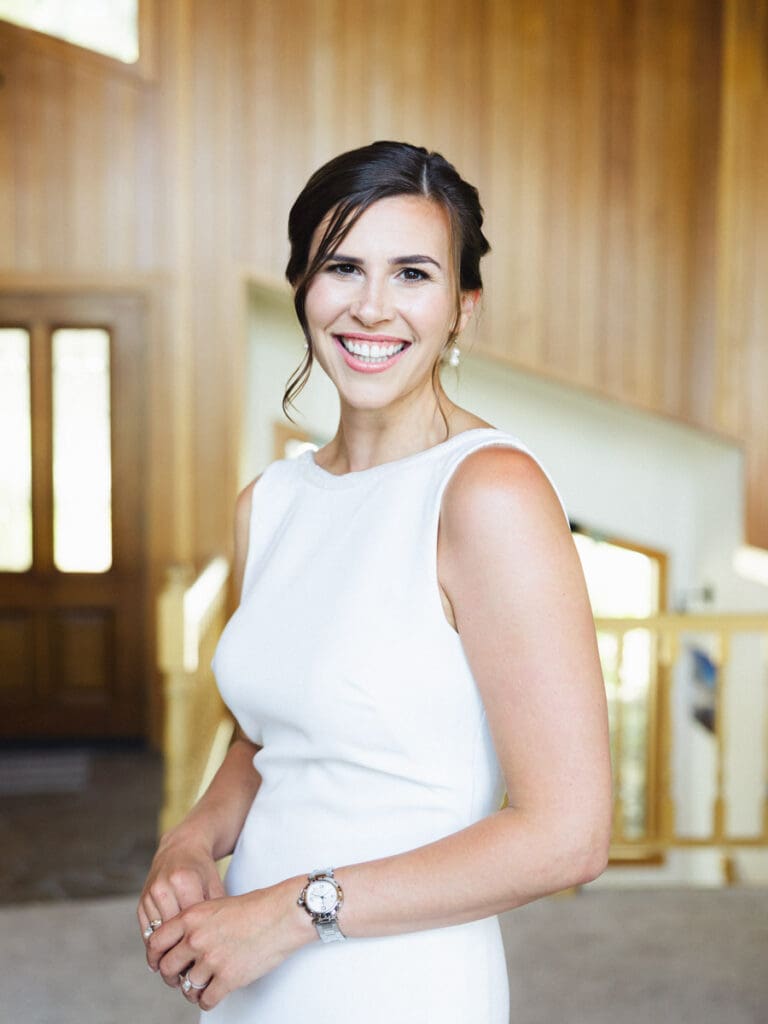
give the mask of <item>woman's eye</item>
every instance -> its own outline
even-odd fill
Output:
[[[333,263],[328,266],[329,272],[334,273],[340,276],[347,276],[356,272],[357,268],[354,264],[346,263]]]
[[[411,281],[415,282],[429,279],[428,275],[424,272],[418,269],[410,267],[406,267],[401,271],[402,276],[405,281]]]

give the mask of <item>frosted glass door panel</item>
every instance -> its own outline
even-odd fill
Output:
[[[53,331],[53,485],[54,497],[54,565],[63,572],[106,572],[112,563],[111,479],[110,340],[108,332],[102,329],[64,328]]]
[[[32,537],[32,505],[30,382],[30,340],[28,331],[21,328],[0,328],[0,571],[23,572],[31,567],[33,558]]]

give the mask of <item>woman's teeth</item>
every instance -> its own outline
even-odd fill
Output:
[[[340,335],[339,340],[346,350],[359,358],[373,363],[382,362],[390,358],[405,347],[405,343],[383,344],[352,341]]]

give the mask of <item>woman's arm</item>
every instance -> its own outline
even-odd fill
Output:
[[[606,866],[611,830],[611,775],[606,700],[590,605],[577,552],[557,497],[537,463],[521,451],[489,447],[465,459],[446,488],[439,541],[441,579],[451,601],[463,647],[479,689],[508,791],[509,807],[453,836],[406,854],[336,871],[346,894],[340,922],[349,935],[378,935],[458,923],[509,910],[546,894],[594,879]]]
[[[607,710],[591,612],[578,557],[560,503],[539,466],[523,453],[502,447],[475,452],[458,467],[444,495],[439,546],[441,581],[450,598],[466,657],[479,688],[509,796],[509,806],[461,831],[411,851],[365,863],[333,866],[346,896],[338,921],[347,936],[379,936],[458,924],[503,912],[555,891],[596,878],[605,867],[609,846],[612,802]],[[150,942],[149,961],[171,977],[183,960],[197,962],[195,982],[211,981],[199,1004],[210,1009],[230,990],[256,978],[300,946],[316,938],[307,914],[295,902],[306,876],[296,876],[267,889],[209,907],[195,907]]]
[[[182,910],[203,900],[225,895],[215,864],[216,860],[231,853],[260,783],[260,778],[251,761],[259,748],[238,731],[238,735],[206,792],[181,823],[162,836],[141,896],[137,913],[142,931],[154,920],[167,921]],[[251,500],[254,481],[237,498],[235,521],[235,547],[233,579],[236,594],[240,596],[248,546]]]

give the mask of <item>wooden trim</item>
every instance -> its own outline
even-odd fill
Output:
[[[604,533],[598,528],[593,528],[577,521],[573,530],[593,540],[601,541],[626,550],[638,553],[659,562],[658,599],[658,611],[663,612],[667,605],[667,595],[666,591],[668,564],[668,556],[666,552],[611,534]]]
[[[33,533],[33,570],[49,572],[53,570],[53,482],[51,469],[53,465],[52,448],[52,421],[53,417],[51,328],[36,315],[31,317],[29,326],[31,346],[30,358],[32,438],[32,508],[34,528]],[[46,524],[47,529],[43,532],[39,524]]]
[[[164,272],[62,272],[58,271],[38,273],[34,272],[0,270],[0,292],[24,293],[67,292],[77,293],[88,292],[157,292],[162,288],[169,288],[172,283],[171,275]]]
[[[156,0],[138,0],[139,36],[139,58],[134,66],[141,77],[148,81],[156,82],[158,77],[157,40],[157,17]]]
[[[757,613],[684,613],[669,612],[647,617],[595,617],[596,628],[620,633],[635,629],[647,629],[658,633],[685,632],[715,632],[728,634],[735,632],[768,633],[768,615]]]

